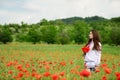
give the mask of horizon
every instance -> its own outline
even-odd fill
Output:
[[[60,20],[59,19],[61,20],[62,19],[74,18],[75,17],[86,19],[85,18],[89,17],[89,18],[97,16],[105,19],[109,19],[107,20],[114,18],[120,17],[120,16],[110,18],[106,18],[101,16],[96,15],[94,16],[88,16],[86,17],[74,16],[64,18],[60,18],[54,19],[49,20],[45,18],[40,19],[38,22],[33,23],[29,23],[22,21],[19,23],[8,23],[0,24],[0,25],[11,24],[21,24],[21,22],[23,22],[27,24],[31,24],[29,25],[34,24],[35,24],[39,22],[44,19],[48,21]]]

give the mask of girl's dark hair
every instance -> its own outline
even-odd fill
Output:
[[[92,34],[93,34],[93,40],[94,44],[93,49],[98,50],[100,50],[100,46],[99,43],[100,41],[101,43],[100,38],[98,31],[94,30],[91,30]],[[88,43],[89,45],[92,40],[92,39],[91,39],[89,39],[87,44],[86,45],[87,47]]]

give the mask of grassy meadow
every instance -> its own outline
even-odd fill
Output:
[[[84,68],[84,63],[81,47],[82,49],[83,45],[71,45],[73,44],[65,45],[61,45],[53,44],[55,45],[49,44],[35,44],[37,45],[29,44],[24,44],[20,43],[22,44],[9,44],[5,45],[1,44],[0,47],[0,80],[119,80],[120,76],[120,47],[115,46],[103,45],[102,48],[102,54],[101,65],[98,72],[92,72],[89,77],[81,76],[80,73]],[[105,71],[106,68],[108,68],[108,72]]]

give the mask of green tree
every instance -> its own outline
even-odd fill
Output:
[[[3,42],[5,44],[8,42],[12,42],[13,38],[12,37],[12,33],[8,26],[6,25],[5,25],[1,28],[0,33],[0,42]]]
[[[49,25],[50,24],[48,20],[44,19],[43,19],[38,23],[36,24],[43,25]]]
[[[31,43],[36,44],[38,42],[40,42],[41,38],[41,34],[37,29],[33,28],[31,28],[28,33],[27,35],[28,37],[28,41],[33,42]]]
[[[10,29],[11,29],[13,33],[19,33],[20,25],[18,24],[10,24],[8,25]]]
[[[120,17],[114,17],[116,18],[112,18],[111,21],[113,22],[120,23]]]
[[[110,36],[110,40],[111,39],[113,44],[118,45],[120,45],[120,28],[118,27],[114,27],[111,32]]]
[[[46,25],[48,26],[42,26],[41,28],[42,40],[48,43],[49,45],[51,43],[55,43],[55,39],[57,31],[57,28],[55,26],[51,25]]]
[[[68,34],[69,33],[67,33],[64,31],[61,32],[57,35],[56,42],[63,45],[64,44],[68,44],[70,42],[70,38]]]
[[[25,33],[20,33],[15,35],[16,37],[16,41],[21,42],[28,42],[28,35]]]
[[[75,33],[74,38],[75,42],[79,44],[82,43],[86,42],[88,34],[89,28],[87,24],[83,21],[76,21],[74,24],[74,28],[75,32],[74,30]]]

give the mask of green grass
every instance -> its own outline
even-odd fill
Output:
[[[41,75],[43,75],[46,70],[44,67],[47,65],[40,62],[48,62],[46,63],[52,62],[52,64],[46,64],[50,66],[50,70],[48,70],[51,74],[55,74],[54,73],[58,74],[63,71],[65,72],[65,74],[64,76],[59,78],[61,80],[65,77],[68,80],[72,80],[75,78],[78,80],[82,79],[81,78],[81,76],[77,74],[79,72],[83,69],[84,69],[84,65],[83,67],[84,61],[82,56],[82,52],[81,49],[83,45],[56,45],[38,44],[34,45],[30,44],[12,44],[2,45],[1,43],[0,48],[0,79],[5,80],[12,80],[16,79],[11,77],[13,76],[17,76],[17,75],[19,72],[20,71],[16,69],[16,66],[19,64],[23,66],[23,69],[27,69],[30,74],[32,73],[32,68],[35,68],[37,73]],[[100,68],[101,71],[98,73],[92,73],[92,76],[88,78],[85,78],[85,80],[100,80],[102,76],[106,75],[109,80],[115,80],[115,76],[114,73],[120,71],[120,65],[119,67],[120,61],[119,57],[120,55],[120,47],[105,45],[103,45],[102,48],[102,60],[101,64],[105,63],[112,69],[113,69],[113,64],[117,67],[113,70],[112,71],[112,73],[107,75],[105,73],[103,69],[104,68]],[[18,64],[8,67],[5,65],[11,61],[12,62],[16,61],[17,59]],[[24,80],[36,80],[35,78],[30,75],[29,76],[28,78],[25,77],[25,73],[24,76],[21,78]],[[43,77],[40,79],[45,80],[51,80],[51,77]],[[30,64],[30,67],[28,68],[25,67],[27,62],[28,63]],[[8,71],[11,70],[13,71],[13,74],[8,74]],[[61,62],[65,62],[65,66],[60,65]],[[76,73],[72,73],[71,74],[71,70],[76,70]],[[72,62],[73,62],[73,64],[69,64]],[[34,66],[31,65],[35,64],[34,65]],[[80,68],[75,68],[78,67]],[[53,68],[54,66],[54,70]],[[22,62],[23,61],[25,62]]]
[[[119,55],[120,53],[120,46],[115,46],[103,45],[102,52],[105,53],[115,55]]]

